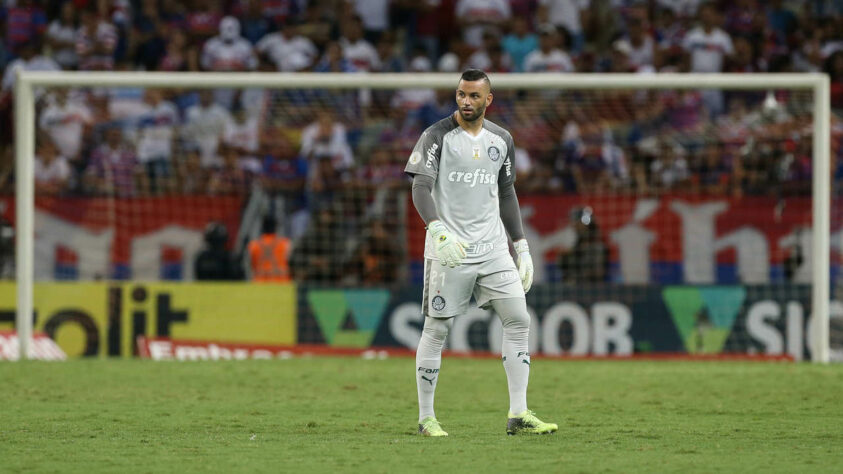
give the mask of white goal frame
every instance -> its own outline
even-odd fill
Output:
[[[35,142],[35,114],[34,89],[39,86],[92,87],[229,88],[316,88],[333,89],[356,88],[383,89],[412,88],[448,88],[455,87],[457,75],[450,73],[409,74],[285,73],[191,73],[131,72],[37,72],[18,70],[15,86],[16,247],[17,310],[16,321],[21,361],[28,358],[32,335],[34,239],[34,184],[33,161]],[[720,89],[745,90],[799,89],[813,91],[813,181],[812,186],[813,240],[812,306],[815,324],[811,344],[813,362],[828,363],[830,354],[829,327],[830,257],[830,81],[827,75],[820,73],[801,74],[489,74],[495,88],[518,89]]]

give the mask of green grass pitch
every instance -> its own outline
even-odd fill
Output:
[[[0,363],[2,406],[0,410],[0,472],[518,472],[842,472],[843,456],[843,365],[817,366],[811,364],[731,362],[562,361],[533,359],[529,403],[541,418],[561,425],[556,435],[507,437],[505,431],[508,404],[504,371],[499,360],[444,359],[437,397],[437,416],[451,436],[439,440],[416,436],[417,406],[412,359],[364,360],[356,358],[314,358],[271,361],[162,363],[136,360],[95,360],[60,363]]]

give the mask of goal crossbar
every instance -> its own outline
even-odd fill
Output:
[[[32,339],[34,239],[34,178],[33,161],[35,142],[35,117],[34,88],[40,86],[69,87],[120,87],[203,88],[341,89],[451,88],[455,86],[455,75],[449,73],[403,74],[327,73],[209,73],[115,72],[39,72],[18,70],[15,84],[16,248],[17,311],[16,322],[21,360],[27,359]],[[813,91],[813,179],[812,183],[813,241],[814,255],[812,282],[812,305],[815,324],[812,342],[812,357],[815,362],[829,362],[830,224],[830,79],[823,73],[742,74],[489,74],[494,87],[506,89],[617,89],[621,90],[658,89],[719,89],[742,90],[798,89]]]
[[[230,87],[242,88],[327,89],[369,88],[374,89],[419,88],[450,88],[456,85],[454,73],[401,74],[397,73],[372,74],[368,73],[230,73],[104,72],[66,72],[20,71],[18,78],[34,86],[105,87],[213,88]],[[719,89],[759,90],[780,88],[795,89],[815,89],[828,79],[825,74],[817,73],[739,74],[732,73],[716,74],[680,74],[676,73],[654,74],[521,74],[499,73],[489,75],[494,87],[509,89]]]

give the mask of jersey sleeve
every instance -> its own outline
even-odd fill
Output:
[[[435,180],[437,177],[442,148],[442,138],[440,134],[435,133],[429,127],[422,135],[417,142],[409,158],[404,171],[411,176],[418,174],[429,176]]]
[[[499,172],[498,179],[499,188],[503,188],[507,186],[511,186],[515,181],[515,147],[514,142],[510,134],[508,133],[504,137],[506,143],[507,151]]]

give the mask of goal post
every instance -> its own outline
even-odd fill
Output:
[[[74,72],[59,73],[18,71],[15,87],[16,247],[17,312],[16,317],[21,360],[27,358],[32,336],[33,291],[34,215],[33,157],[35,150],[35,98],[39,87],[148,87],[205,89],[228,88],[303,89],[349,89],[454,88],[456,75],[448,73],[409,74],[213,73]],[[778,89],[799,90],[813,93],[812,246],[813,273],[811,300],[814,324],[811,334],[812,357],[815,362],[829,362],[829,343],[831,170],[830,165],[830,81],[825,74],[811,73],[807,74],[490,74],[494,89],[531,90],[683,90],[716,89],[768,91]]]

